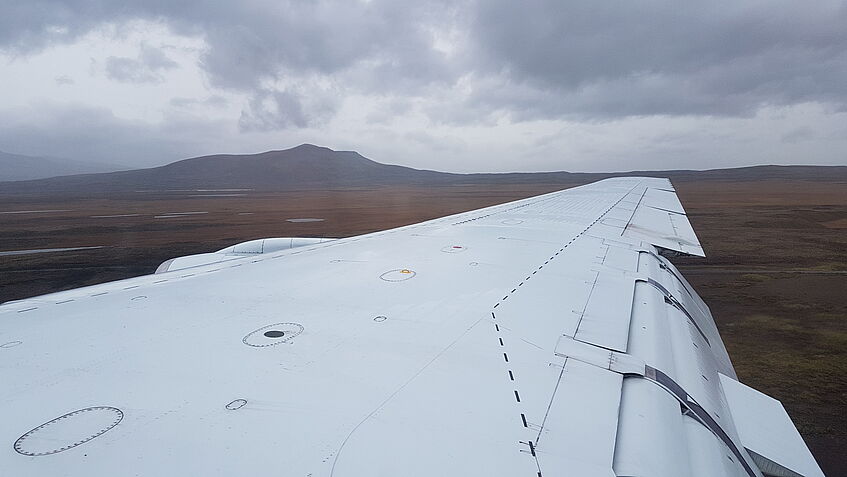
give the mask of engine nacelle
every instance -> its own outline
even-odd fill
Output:
[[[304,246],[318,244],[335,240],[330,238],[316,238],[287,237],[283,238],[269,238],[253,240],[233,245],[212,253],[197,254],[170,259],[162,263],[155,272],[156,274],[233,260],[249,256],[270,253]]]

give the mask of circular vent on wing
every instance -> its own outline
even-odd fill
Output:
[[[265,347],[274,346],[289,341],[300,334],[304,329],[302,325],[295,323],[277,323],[262,327],[247,334],[242,340],[244,344],[254,347]]]

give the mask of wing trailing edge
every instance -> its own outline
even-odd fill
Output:
[[[638,202],[634,204],[632,214],[626,224],[622,233],[623,237],[639,239],[657,247],[664,253],[698,256],[705,257],[704,251],[674,190],[669,181],[665,179],[667,186],[654,182],[644,190]]]

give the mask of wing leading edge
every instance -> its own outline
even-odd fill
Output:
[[[0,307],[0,440],[8,443],[0,453],[3,470],[22,475],[185,474],[227,475],[279,471],[288,475],[557,475],[760,476],[759,465],[774,464],[788,475],[822,475],[798,435],[757,440],[756,420],[743,410],[746,393],[724,390],[738,381],[707,306],[663,253],[704,253],[667,179],[619,178],[387,231],[215,263],[14,302]],[[791,448],[790,460],[760,455]]]

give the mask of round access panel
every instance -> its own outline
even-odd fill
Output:
[[[408,269],[399,269],[391,270],[380,275],[380,279],[391,282],[398,282],[407,280],[414,277],[417,273],[412,270]]]
[[[295,323],[274,323],[255,330],[247,334],[242,340],[244,344],[254,347],[265,347],[274,346],[289,341],[300,334],[304,329],[302,325]]]
[[[466,247],[462,245],[449,245],[442,248],[441,251],[447,253],[458,253],[463,252],[467,250],[467,247]]]

